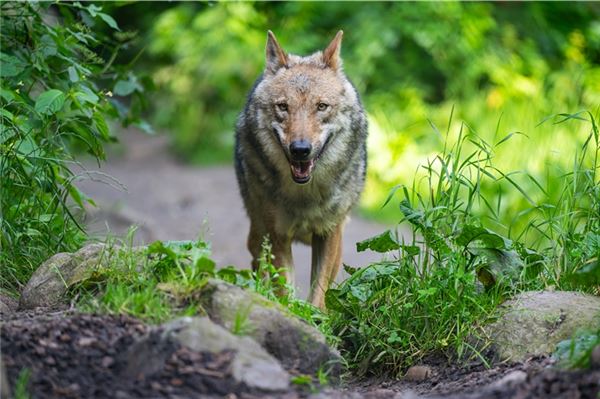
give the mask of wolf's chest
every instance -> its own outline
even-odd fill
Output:
[[[289,192],[283,191],[281,196],[285,199],[279,203],[278,210],[278,229],[287,235],[291,235],[300,238],[314,233],[321,234],[325,234],[333,230],[346,215],[350,204],[344,204],[334,187],[319,187],[315,185],[306,187],[291,187]],[[288,187],[282,187],[283,190]]]

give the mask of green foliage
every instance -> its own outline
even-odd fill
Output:
[[[109,118],[133,121],[137,118],[111,96],[110,87],[130,69],[112,64],[117,52],[128,45],[131,36],[122,36],[114,20],[97,5],[74,3],[3,2],[1,6],[1,39],[0,104],[0,193],[1,266],[0,289],[16,290],[25,282],[40,262],[57,252],[75,250],[85,238],[77,219],[76,209],[93,202],[77,189],[74,183],[85,175],[74,172],[76,165],[73,155],[75,149],[85,150],[99,160],[104,158],[103,144],[114,140],[108,125]],[[107,23],[112,36],[102,34],[97,27]]]
[[[31,398],[28,387],[31,376],[31,369],[25,368],[20,371],[15,384],[14,391],[14,395],[15,399],[27,399]]]
[[[322,324],[326,318],[320,311],[304,301],[295,298],[291,286],[282,294],[283,280],[279,270],[273,266],[269,243],[265,241],[259,271],[241,270],[228,266],[217,270],[215,263],[211,258],[210,245],[203,240],[191,241],[157,241],[146,247],[138,248],[131,245],[135,230],[131,230],[125,242],[119,245],[116,241],[109,241],[106,259],[86,280],[71,290],[71,295],[78,296],[81,308],[87,311],[100,311],[119,314],[128,314],[155,323],[159,323],[177,316],[202,313],[199,295],[209,278],[217,278],[253,291],[287,307],[290,312],[315,325]],[[235,320],[234,332],[241,334],[245,332],[247,314],[241,309]]]
[[[133,4],[114,10],[126,17],[136,10],[148,30],[146,59],[152,66],[154,79],[161,93],[156,102],[156,121],[172,130],[175,149],[188,159],[204,163],[230,159],[235,118],[243,106],[246,94],[264,67],[264,50],[267,28],[274,31],[287,51],[302,55],[323,48],[339,28],[345,31],[342,53],[346,70],[362,95],[370,123],[368,180],[362,203],[365,214],[385,220],[397,220],[403,216],[397,208],[379,209],[390,186],[409,182],[416,167],[428,159],[444,138],[429,129],[429,124],[442,125],[451,109],[455,109],[455,122],[451,132],[458,132],[462,119],[476,127],[478,135],[489,143],[497,143],[501,138],[495,135],[503,131],[524,133],[507,145],[497,146],[496,166],[503,170],[524,170],[536,178],[544,176],[547,164],[570,168],[571,156],[588,136],[581,126],[570,124],[536,126],[547,115],[569,110],[594,109],[600,102],[600,10],[592,3],[442,3],[342,3],[337,2],[225,3],[178,4],[165,9]],[[512,217],[530,205],[517,190],[504,191],[499,215],[503,224],[510,225]],[[542,198],[533,181],[516,176],[519,186],[536,202]]]
[[[570,339],[562,341],[558,344],[553,356],[558,362],[558,366],[569,368],[589,368],[590,364],[592,351],[598,346],[600,345],[600,328],[596,331],[579,331]]]
[[[479,327],[489,321],[498,302],[517,290],[553,288],[598,292],[598,235],[600,219],[599,208],[598,154],[600,146],[595,118],[587,113],[588,118],[565,116],[591,126],[590,136],[575,156],[572,170],[561,175],[556,198],[544,189],[548,182],[540,182],[524,172],[519,173],[533,180],[538,188],[548,194],[545,202],[537,206],[532,200],[528,212],[532,221],[513,239],[504,234],[514,233],[513,226],[503,226],[500,219],[501,202],[507,186],[527,198],[529,194],[517,181],[515,172],[504,172],[495,165],[495,148],[511,139],[510,134],[493,146],[476,135],[472,129],[463,124],[454,143],[446,142],[441,153],[423,165],[423,174],[418,171],[411,187],[399,186],[392,190],[388,203],[399,190],[403,195],[398,207],[403,216],[400,225],[408,225],[412,233],[412,242],[402,242],[396,232],[390,231],[356,244],[359,251],[368,249],[397,256],[361,269],[346,268],[351,277],[325,295],[327,307],[332,310],[329,323],[334,334],[339,336],[343,352],[350,364],[360,372],[399,371],[435,351],[460,358],[480,355],[486,345],[485,337],[478,337]],[[523,239],[529,234],[534,235],[534,247],[528,247]],[[453,123],[450,117],[447,136]],[[492,197],[488,196],[489,191],[499,193]],[[422,181],[426,190],[418,189]],[[467,144],[476,149],[469,152]]]

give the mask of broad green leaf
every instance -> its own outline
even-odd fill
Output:
[[[67,68],[69,79],[71,82],[75,82],[79,81],[79,75],[76,69],[72,66],[71,66]]]
[[[53,56],[57,54],[57,46],[55,41],[48,35],[45,35],[41,37],[39,45],[39,52],[45,57]]]
[[[143,90],[138,82],[136,76],[130,75],[128,80],[119,80],[116,84],[113,90],[114,93],[119,96],[128,96],[136,90],[141,91]]]
[[[368,249],[381,253],[399,249],[401,246],[397,241],[390,230],[386,230],[384,233],[362,241],[356,244],[358,252],[362,252]]]
[[[90,4],[92,5],[87,6],[87,9],[90,14],[92,17],[96,17],[98,14],[102,9],[102,7],[100,7],[94,4]]]
[[[456,238],[456,244],[463,247],[466,247],[473,243],[478,244],[478,246],[486,248],[507,250],[512,248],[512,241],[486,228],[472,225],[465,225]]]
[[[51,89],[39,95],[35,103],[35,110],[39,113],[49,115],[53,114],[61,110],[64,104],[65,100],[65,96],[63,92],[59,90],[55,89]]]
[[[120,30],[115,20],[109,15],[105,13],[98,13],[97,15],[103,20],[112,28],[116,30]]]
[[[97,104],[99,100],[99,97],[90,89],[86,86],[80,86],[80,91],[75,92],[75,96],[79,101],[93,104]]]
[[[0,97],[2,97],[5,101],[9,102],[14,100],[15,98],[15,96],[12,91],[8,90],[4,88],[0,88]]]
[[[4,78],[9,77],[13,77],[18,75],[22,73],[28,65],[24,62],[14,56],[3,53],[0,53],[0,76]]]

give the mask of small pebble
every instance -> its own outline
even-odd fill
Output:
[[[108,368],[114,364],[114,360],[113,358],[109,356],[104,356],[101,362],[101,363],[104,368]]]
[[[516,370],[511,372],[510,372],[498,380],[493,383],[492,382],[492,386],[497,387],[502,387],[509,384],[514,385],[518,384],[526,380],[527,376],[527,373],[521,370]]]
[[[178,386],[184,385],[183,384],[183,380],[178,378],[172,378],[170,381],[171,385]]]
[[[432,374],[432,369],[428,366],[413,366],[408,369],[404,378],[409,381],[413,381],[418,382],[423,381],[429,378]]]

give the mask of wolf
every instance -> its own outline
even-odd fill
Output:
[[[341,263],[343,229],[349,212],[358,201],[364,185],[367,163],[366,139],[368,131],[367,120],[358,92],[343,72],[340,54],[343,31],[339,32],[325,49],[308,56],[300,56],[286,53],[279,44],[274,34],[268,30],[266,48],[266,66],[248,95],[246,104],[236,123],[235,150],[235,170],[241,194],[250,222],[250,228],[247,243],[256,270],[264,236],[270,237],[275,266],[283,268],[287,284],[294,285],[294,269],[291,247],[293,240],[312,246],[310,303],[324,309],[325,292],[338,273]]]

